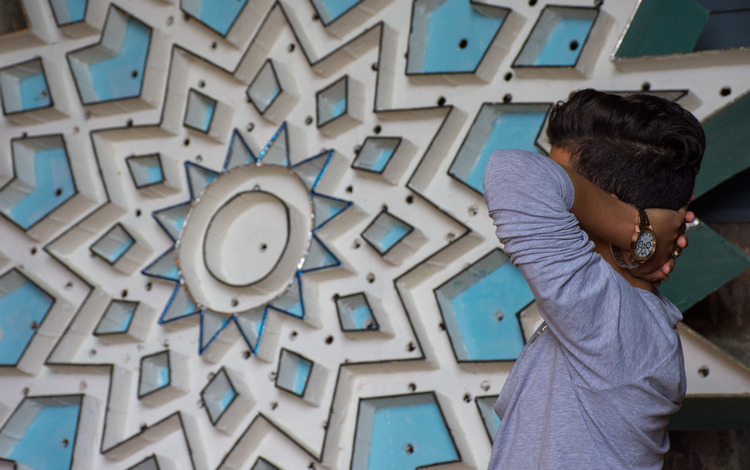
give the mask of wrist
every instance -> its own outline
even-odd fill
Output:
[[[654,254],[656,250],[656,236],[647,214],[645,210],[631,206],[637,214],[637,220],[627,250],[610,243],[610,247],[614,261],[621,267],[628,269],[632,269],[641,265],[650,259]]]

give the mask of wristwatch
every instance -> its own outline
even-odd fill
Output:
[[[635,232],[631,241],[631,250],[627,259],[624,258],[620,248],[610,244],[610,246],[614,261],[621,267],[631,269],[636,267],[650,259],[654,254],[656,246],[656,238],[655,234],[644,209],[637,208],[639,219],[638,223],[635,227]]]

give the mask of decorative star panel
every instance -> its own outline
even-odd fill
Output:
[[[0,367],[3,371],[0,405],[0,462],[41,468],[52,458],[64,468],[115,469],[413,468],[441,464],[484,469],[498,421],[491,408],[519,351],[541,322],[530,291],[498,245],[481,196],[483,164],[495,148],[512,147],[547,153],[544,129],[549,107],[572,90],[589,86],[623,94],[645,91],[679,101],[705,123],[709,145],[696,193],[698,197],[748,166],[748,43],[741,33],[718,43],[712,31],[736,24],[748,11],[710,11],[696,3],[678,12],[653,0],[606,2],[494,2],[454,0],[165,0],[159,1],[11,0],[0,25]],[[691,244],[665,292],[681,309],[689,307],[748,267],[747,258],[702,222],[690,230]],[[681,325],[690,393],[729,397],[750,393],[748,370]],[[689,19],[689,38],[649,24]],[[658,51],[642,42],[661,35],[668,39]]]

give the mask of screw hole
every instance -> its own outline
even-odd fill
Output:
[[[442,96],[440,96],[437,101],[438,106],[444,106],[446,102],[446,98]]]
[[[291,43],[290,45],[289,43],[288,49],[287,49],[289,53],[293,52],[295,49],[295,44]]]
[[[124,299],[125,298],[128,296],[128,291],[127,289],[123,289],[121,293],[121,295]]]
[[[731,94],[732,92],[731,88],[729,87],[723,87],[720,91],[720,95],[723,96],[727,96]]]
[[[406,348],[408,352],[413,352],[416,348],[416,347],[413,342],[410,341],[407,345]]]
[[[576,40],[572,40],[569,44],[570,51],[571,50],[577,50],[579,46],[579,42]]]
[[[353,191],[353,187],[354,186],[350,185],[346,187],[345,191],[348,193],[352,193]]]
[[[415,450],[415,448],[413,444],[406,444],[405,449],[404,447],[404,452],[408,454],[413,454]]]
[[[308,115],[305,119],[305,121],[304,121],[306,125],[311,125],[313,122],[313,117]]]
[[[133,78],[137,78],[138,74],[138,71],[137,70],[133,70],[131,73],[131,77]]]
[[[353,248],[356,249],[360,248],[361,246],[361,242],[357,239],[355,239],[353,243]]]
[[[266,243],[262,243],[260,246],[260,251],[266,251],[268,247]]]
[[[467,39],[461,39],[459,43],[459,47],[460,49],[464,49],[467,47],[468,43]]]
[[[471,394],[467,392],[463,397],[464,402],[469,403],[472,401],[472,396]]]
[[[185,146],[189,146],[190,144],[190,140],[191,139],[188,138],[184,139],[183,144]]]
[[[37,253],[37,249],[36,247],[32,247],[30,251],[31,253],[31,255],[35,255]]]
[[[200,89],[201,88],[204,88],[206,84],[207,83],[203,80],[200,80],[198,85]]]
[[[380,125],[376,125],[373,130],[375,134],[380,134],[382,130],[382,127]]]
[[[414,202],[414,198],[413,195],[408,195],[405,200],[407,204],[412,204]]]
[[[142,213],[143,212],[139,209],[136,209],[135,213],[136,217],[140,217]]]
[[[506,81],[510,81],[513,77],[513,74],[511,72],[507,72],[504,76],[504,80]]]
[[[651,85],[650,82],[646,81],[641,85],[641,90],[644,91],[648,91],[651,89]]]
[[[230,304],[231,302],[231,306],[235,307],[239,304],[238,299],[234,298],[232,298]]]
[[[368,273],[366,277],[367,282],[369,283],[373,283],[375,280],[375,275],[372,273]]]
[[[333,343],[334,339],[332,335],[331,337],[330,335],[325,339],[325,343],[329,345]]]
[[[409,391],[413,392],[416,391],[417,387],[415,383],[412,382],[408,384],[408,387]]]
[[[57,188],[55,191],[55,196],[61,196],[63,191],[62,192],[62,188]]]
[[[508,93],[503,96],[503,101],[504,103],[508,103],[512,101],[512,95]]]
[[[708,366],[704,366],[706,365],[702,366],[698,369],[698,374],[702,377],[704,378],[708,376],[710,371],[709,370]]]

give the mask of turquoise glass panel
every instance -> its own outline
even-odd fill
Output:
[[[167,304],[159,320],[160,323],[165,323],[196,314],[201,311],[191,300],[182,284],[178,284],[175,288],[172,295]]]
[[[173,240],[177,240],[180,234],[186,218],[191,206],[191,202],[190,202],[158,211],[153,212],[154,217]]]
[[[19,88],[22,104],[22,110],[28,110],[46,107],[51,105],[51,98],[44,74],[40,72],[38,74],[27,76],[21,79],[19,84]]]
[[[540,129],[544,122],[548,107],[547,105],[496,105],[484,104],[477,118],[449,170],[450,174],[483,195],[483,173],[490,155],[494,151],[500,149],[520,149],[539,153],[536,142]]]
[[[313,363],[297,354],[287,350],[283,350],[280,359],[277,381],[277,386],[299,396],[303,395],[311,374]]]
[[[394,154],[395,150],[399,144],[399,139],[395,138],[381,138],[368,138],[360,150],[353,164],[353,168],[358,168],[379,173],[383,171]]]
[[[460,361],[512,360],[517,358],[524,346],[524,339],[518,319],[516,315],[533,300],[533,294],[520,272],[501,251],[495,250],[440,287],[435,292],[455,354]]]
[[[92,251],[111,264],[115,263],[126,253],[129,248],[135,244],[135,240],[124,230],[120,224],[117,224],[103,237],[94,244],[91,248]]]
[[[52,148],[36,148],[34,141],[30,139],[22,144],[18,141],[13,144],[14,155],[13,159],[17,176],[15,180],[0,192],[0,196],[14,194],[14,203],[10,208],[3,204],[0,210],[24,229],[28,229],[61,205],[75,194],[75,187],[71,170],[66,151],[60,138],[47,139],[53,145],[60,145]],[[19,175],[18,168],[30,165],[26,158],[32,158],[33,172],[27,172],[23,175]],[[30,157],[25,154],[31,152]]]
[[[384,254],[399,242],[414,229],[409,225],[386,212],[382,212],[368,227],[362,234],[363,238],[371,244],[380,254]]]
[[[50,0],[50,2],[59,26],[82,21],[84,20],[87,3],[87,0]]]
[[[141,362],[139,389],[139,397],[154,392],[163,388],[170,384],[170,372],[167,352],[162,352],[144,358]]]
[[[542,50],[534,61],[534,65],[541,66],[572,66],[576,63],[589,32],[593,24],[594,19],[561,18],[557,23],[551,33]],[[569,46],[574,40],[579,46],[574,48]]]
[[[191,90],[189,94],[186,110],[185,125],[194,128],[203,132],[208,132],[213,118],[216,106],[216,101],[210,98]]]
[[[210,28],[225,37],[226,35],[247,2],[247,0],[181,0],[182,9],[191,15],[197,18]]]
[[[321,92],[317,96],[318,120],[318,126],[321,126],[345,114],[347,107],[347,94],[346,79],[342,78]]]
[[[247,91],[248,96],[260,113],[264,113],[271,105],[281,92],[280,85],[275,75],[272,63],[271,64],[270,60],[266,62],[253,80]]]
[[[151,29],[143,23],[132,17],[127,20],[126,31],[118,52],[115,56],[88,64],[88,71],[93,89],[93,97],[84,100],[84,104],[134,97],[139,97],[151,38]]]
[[[371,470],[388,469],[416,469],[440,463],[458,461],[458,453],[439,407],[432,394],[414,395],[361,400],[356,433],[352,468],[359,468]]]
[[[224,369],[221,369],[214,377],[202,393],[202,398],[210,417],[211,421],[215,424],[221,416],[227,409],[237,394],[230,381]]]
[[[123,333],[127,332],[132,321],[137,304],[136,302],[120,301],[115,300],[110,303],[95,331],[95,334],[108,334]]]
[[[4,112],[9,114],[43,108],[51,106],[52,102],[48,85],[43,69],[41,59],[36,59],[8,67],[0,70],[0,93],[2,97],[2,105]]]
[[[217,177],[219,173],[204,167],[188,162],[185,163],[191,194],[191,198],[195,198],[197,196]]]
[[[498,397],[497,395],[492,396],[476,397],[475,399],[481,416],[490,439],[492,441],[500,426],[501,421],[495,412],[493,407]]]
[[[157,259],[157,260],[143,270],[143,274],[147,275],[180,282],[180,274],[176,262],[174,248],[171,248]]]
[[[13,365],[17,364],[31,340],[52,306],[54,299],[26,277],[16,270],[12,270],[0,277],[0,365]]]
[[[127,161],[128,167],[133,179],[135,186],[139,188],[159,183],[164,180],[164,176],[161,164],[159,154],[146,155],[128,158]]]
[[[81,397],[70,397],[48,398],[27,398],[5,426],[2,435],[8,433],[8,428],[23,427],[23,429],[14,429],[18,433],[12,437],[18,440],[4,457],[14,460],[36,470],[67,470],[71,468],[73,451],[78,427],[78,421],[81,405]],[[12,436],[3,436],[7,438]]]
[[[337,266],[340,264],[338,259],[333,254],[315,235],[312,240],[306,256],[301,271],[306,272]]]
[[[377,329],[378,325],[371,309],[364,294],[360,293],[337,298],[336,303],[337,309],[341,324],[343,330],[347,331],[358,330]]]
[[[301,291],[301,287],[299,275],[298,273],[291,284],[283,294],[269,304],[271,307],[298,318],[304,318],[304,306]]]
[[[508,10],[484,5],[478,6],[464,0],[417,0],[415,4],[410,37],[407,64],[407,73],[450,73],[475,71],[504,21]]]

